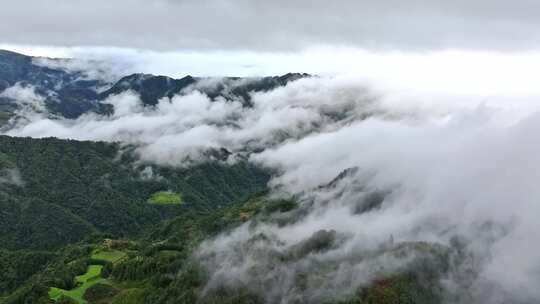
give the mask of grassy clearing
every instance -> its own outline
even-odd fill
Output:
[[[77,287],[71,290],[66,290],[53,287],[49,289],[49,298],[56,301],[57,300],[64,296],[68,297],[74,300],[78,303],[83,304],[87,303],[83,297],[87,289],[99,283],[108,284],[112,284],[109,280],[101,277],[102,265],[90,265],[87,270],[87,272],[82,275],[74,277],[77,283]],[[91,256],[92,259],[114,263],[119,261],[125,257],[126,253],[118,250],[96,249]]]
[[[84,274],[76,277],[77,284],[81,284],[76,288],[68,291],[58,288],[52,287],[49,291],[49,297],[54,300],[58,300],[62,296],[66,296],[82,304],[86,304],[88,302],[83,299],[83,296],[87,289],[94,285],[98,283],[102,283],[106,284],[109,283],[108,280],[100,277],[101,271],[103,266],[99,265],[90,265],[87,272]]]
[[[182,203],[183,202],[182,197],[180,194],[174,192],[168,191],[162,191],[152,194],[148,201],[150,204],[161,205],[178,205]]]
[[[76,277],[76,281],[83,284],[88,282],[100,276],[103,266],[99,265],[90,265],[86,273],[82,275]]]
[[[120,260],[126,256],[126,253],[121,251],[115,250],[102,250],[104,249],[96,251],[92,254],[91,258],[97,260],[101,260],[109,262],[114,263]]]

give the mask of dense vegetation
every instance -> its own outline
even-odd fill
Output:
[[[274,215],[293,211],[298,205],[292,200],[268,200],[263,193],[242,201],[238,201],[229,207],[193,216],[186,214],[164,222],[136,241],[114,240],[98,237],[69,246],[58,252],[58,256],[42,271],[35,275],[13,294],[5,299],[5,304],[26,303],[51,303],[53,297],[59,303],[197,303],[264,303],[264,299],[259,295],[248,288],[231,289],[224,287],[203,293],[207,278],[204,267],[196,260],[190,258],[192,250],[203,240],[239,225],[250,219],[266,220]],[[347,299],[331,301],[327,303],[438,303],[441,298],[441,291],[437,283],[444,270],[447,257],[445,248],[424,243],[403,243],[384,250],[394,254],[403,254],[407,250],[415,250],[419,253],[426,253],[423,258],[418,260],[411,270],[390,277],[382,278],[371,285],[359,287],[358,291]],[[101,270],[99,275],[94,271],[98,266]],[[59,293],[59,288],[68,292]]]
[[[113,143],[72,141],[51,138],[37,139],[0,136],[0,303],[12,304],[93,303],[131,304],[156,303],[264,303],[265,299],[260,291],[246,286],[215,286],[207,291],[208,269],[192,255],[201,242],[249,221],[271,221],[301,210],[295,199],[271,200],[265,195],[270,172],[244,162],[231,165],[223,163],[230,153],[225,150],[207,151],[213,160],[183,168],[163,167],[141,163],[134,154],[131,147]],[[70,119],[91,111],[106,115],[114,109],[103,102],[106,98],[129,90],[139,94],[144,106],[155,106],[161,98],[189,93],[194,87],[212,99],[239,100],[247,107],[251,106],[251,93],[270,90],[309,75],[294,74],[256,79],[225,78],[211,86],[198,85],[202,79],[189,76],[179,79],[153,75],[133,74],[111,83],[88,79],[81,73],[35,65],[35,58],[0,50],[0,92],[14,85],[30,86],[43,98],[47,111]],[[416,260],[413,268],[391,276],[384,276],[367,286],[358,286],[357,291],[339,299],[329,298],[327,303],[439,303],[442,292],[437,283],[447,269],[447,248],[425,243],[406,243],[381,249],[381,253],[398,255],[413,252],[424,258]],[[332,232],[321,231],[313,235],[323,239],[309,239],[295,247],[290,253],[278,256],[275,267],[287,267],[287,262],[326,248],[325,237],[332,238]],[[9,122],[19,108],[19,102],[3,94],[0,98],[0,127]],[[302,289],[306,281],[322,279],[298,273],[294,288]],[[381,202],[377,197],[373,197],[371,208]],[[310,302],[305,299],[298,299],[299,303]]]
[[[101,276],[113,271],[112,265],[132,251],[125,250],[137,245],[128,241],[112,241],[110,237],[139,239],[152,233],[154,226],[170,219],[189,219],[203,215],[243,200],[251,194],[265,189],[269,175],[262,170],[246,164],[227,165],[216,162],[209,162],[188,168],[161,168],[138,164],[128,150],[123,150],[116,144],[59,140],[51,138],[43,139],[17,138],[0,135],[0,270],[0,298],[11,294],[9,302],[34,303],[46,300],[52,287],[56,300],[67,301],[65,291],[78,290],[78,298],[83,297],[85,290],[102,281],[97,281],[79,290],[76,289],[91,265],[99,265]],[[123,250],[110,250],[111,243]],[[153,205],[147,201],[153,197],[158,203]],[[161,204],[165,198],[173,204]],[[163,232],[167,228],[158,228]]]
[[[56,254],[51,252],[22,250],[18,251],[12,251],[0,250],[0,295],[13,290],[22,285],[29,277],[38,272],[43,270],[48,263],[56,258]]]
[[[2,249],[54,249],[79,240],[92,233],[104,232],[119,236],[127,236],[139,233],[147,227],[186,211],[208,211],[225,206],[254,192],[264,189],[268,175],[261,170],[247,164],[239,164],[231,166],[210,162],[187,169],[153,167],[154,177],[144,176],[145,166],[137,166],[127,153],[121,154],[119,145],[96,142],[85,142],[45,139],[15,138],[0,135],[0,170],[5,176],[0,184],[0,243]],[[148,199],[157,193],[170,190],[182,194],[183,204],[160,205],[148,203]]]
[[[116,144],[43,139],[0,137],[0,303],[8,304],[29,303],[208,303],[264,303],[265,299],[255,290],[243,285],[233,289],[225,286],[203,291],[208,279],[207,269],[192,254],[201,242],[251,220],[260,222],[276,220],[299,211],[299,205],[294,199],[276,200],[268,199],[264,190],[269,174],[248,164],[225,165],[213,161],[188,168],[168,168],[152,167],[135,162],[128,149],[122,149]],[[357,292],[344,299],[329,299],[329,303],[439,303],[443,292],[437,283],[448,267],[448,250],[441,246],[425,243],[403,243],[382,249],[385,254],[403,255],[413,251],[419,258],[409,270],[387,277],[382,277],[369,286],[359,286]],[[285,268],[287,261],[325,248],[326,242],[307,240],[290,253],[275,260]],[[299,274],[297,283],[300,289],[306,277]]]

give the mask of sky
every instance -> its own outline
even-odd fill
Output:
[[[0,48],[36,56],[73,58],[104,61],[119,76],[139,72],[181,77],[190,74],[196,76],[263,76],[299,72],[321,75],[353,75],[402,94],[415,95],[417,90],[437,92],[439,96],[447,96],[450,86],[453,94],[470,96],[477,101],[516,96],[526,103],[539,94],[536,82],[540,68],[540,2],[533,0],[506,1],[502,0],[449,1],[435,0],[398,1],[394,0],[340,0],[336,1],[306,0],[287,1],[235,0],[98,0],[92,1],[70,0],[21,0],[4,3],[0,12]]]
[[[190,74],[196,76],[263,76],[299,72],[321,75],[354,75],[385,89],[412,96],[428,91],[438,98],[446,98],[448,91],[475,101],[498,102],[508,96],[519,96],[518,104],[527,103],[540,95],[536,83],[540,69],[540,2],[532,0],[507,1],[501,0],[450,1],[434,0],[399,1],[395,0],[340,0],[336,1],[306,0],[287,1],[235,0],[98,0],[92,1],[70,0],[22,0],[4,2],[0,14],[0,48],[36,56],[77,58],[102,61],[120,76],[140,72],[180,77]]]
[[[476,0],[472,1],[416,0],[407,1],[393,0],[344,0],[330,1],[316,0],[272,0],[98,0],[91,1],[75,0],[20,0],[3,3],[1,12],[0,40],[16,44],[29,44],[63,46],[97,45],[168,51],[182,49],[281,51],[297,50],[316,45],[336,45],[381,50],[414,50],[418,51],[451,48],[512,50],[531,50],[539,47],[540,2],[533,0]]]

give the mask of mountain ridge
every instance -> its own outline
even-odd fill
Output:
[[[33,57],[5,50],[0,50],[0,126],[16,115],[16,111],[20,108],[17,100],[2,93],[6,90],[16,85],[33,88],[36,94],[44,99],[45,108],[52,113],[70,119],[74,119],[86,113],[91,112],[104,115],[112,113],[113,106],[104,102],[108,97],[128,91],[134,92],[140,96],[144,106],[154,106],[164,97],[171,98],[175,95],[188,93],[193,90],[197,90],[206,95],[212,100],[223,98],[227,100],[238,100],[245,106],[251,106],[251,93],[256,92],[266,92],[302,78],[311,77],[311,75],[303,73],[289,73],[279,76],[253,77],[224,77],[218,78],[196,77],[190,75],[177,79],[168,76],[138,73],[129,74],[113,82],[107,82],[101,79],[89,78],[81,71],[71,71],[54,66],[50,67],[45,64],[36,64],[35,60],[42,57]],[[209,78],[214,81],[212,85],[205,84]]]

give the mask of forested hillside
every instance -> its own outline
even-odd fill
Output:
[[[261,303],[393,304],[398,303],[468,303],[471,295],[468,282],[479,273],[466,250],[468,239],[445,228],[437,238],[417,226],[409,227],[407,213],[422,210],[413,205],[405,213],[394,204],[399,195],[417,193],[403,188],[403,180],[380,177],[378,168],[355,158],[377,156],[372,149],[395,135],[391,132],[369,132],[375,127],[400,121],[405,114],[384,108],[366,88],[338,80],[293,73],[273,77],[241,78],[171,77],[137,73],[115,79],[74,69],[72,61],[30,57],[0,50],[0,134],[0,173],[0,304],[59,303],[96,304]],[[449,279],[465,292],[456,292],[444,285]],[[404,201],[411,205],[418,197],[405,197]],[[398,157],[389,157],[383,162],[391,165]]]
[[[208,289],[209,277],[205,259],[193,258],[198,246],[204,241],[237,227],[248,221],[269,222],[279,221],[301,211],[294,200],[274,200],[260,194],[222,209],[195,216],[188,213],[162,223],[136,240],[112,240],[100,235],[68,246],[54,254],[34,253],[35,258],[47,262],[46,266],[31,268],[32,263],[26,263],[30,253],[24,255],[4,254],[3,263],[8,270],[2,276],[16,282],[21,282],[19,289],[9,285],[1,286],[4,291],[15,291],[4,300],[6,304],[25,303],[172,303],[264,303],[269,300],[261,297],[259,282],[221,282]],[[382,277],[371,285],[362,287],[346,298],[337,299],[329,295],[327,303],[439,303],[444,293],[437,282],[447,270],[450,249],[439,245],[420,242],[391,244],[375,252],[354,258],[359,259],[368,259],[373,255],[384,254],[390,258],[410,256],[414,262],[411,266],[395,274]],[[336,239],[332,232],[320,231],[307,240],[300,243],[291,250],[283,253],[265,251],[259,244],[271,241],[271,235],[257,235],[241,249],[273,256],[273,265],[252,265],[252,272],[265,271],[266,267],[282,267],[315,253],[331,250]],[[327,272],[338,266],[331,263],[321,263],[320,268],[314,275],[295,268],[294,285],[300,290],[305,286],[324,279]],[[298,297],[299,302],[310,302],[309,298]],[[92,281],[82,281],[92,275]]]
[[[300,205],[295,199],[271,199],[264,193],[270,175],[262,169],[241,162],[234,165],[214,161],[183,168],[151,166],[136,161],[129,149],[113,143],[72,141],[51,138],[37,139],[0,136],[0,268],[0,300],[7,304],[24,303],[222,303],[266,303],[259,288],[269,283],[229,282],[211,283],[210,271],[213,257],[198,254],[200,244],[250,221],[252,225],[267,224],[291,225],[309,209],[309,204]],[[436,303],[443,296],[437,281],[447,271],[450,248],[428,243],[398,243],[383,247],[374,252],[352,257],[359,260],[381,255],[413,258],[411,266],[377,281],[371,286],[359,287],[355,294],[343,299],[328,297],[328,303]],[[257,234],[239,249],[244,254],[270,258],[271,264],[252,265],[251,273],[263,273],[276,267],[285,268],[312,254],[329,251],[340,241],[335,232],[321,230],[282,253],[271,249],[272,235]],[[293,286],[300,289],[324,279],[337,266],[330,261],[319,264],[320,269],[295,269]],[[346,170],[325,187],[334,187],[346,175],[356,171]],[[307,294],[296,300],[302,302],[311,302]]]
[[[201,212],[217,209],[265,188],[268,176],[264,171],[247,164],[224,165],[217,162],[211,162],[188,168],[161,168],[137,164],[128,151],[122,154],[119,145],[99,142],[85,142],[45,139],[16,138],[0,136],[0,196],[0,242],[2,249],[54,249],[72,242],[76,242],[93,233],[110,233],[116,236],[130,236],[138,234],[147,227],[188,210]],[[149,200],[153,194],[162,191],[176,193],[182,197],[181,204],[153,205]]]

